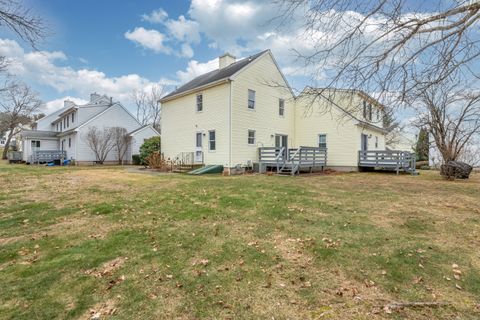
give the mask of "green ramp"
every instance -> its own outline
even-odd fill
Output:
[[[205,174],[222,173],[223,171],[223,166],[221,165],[208,165],[191,171],[186,174],[198,175]]]

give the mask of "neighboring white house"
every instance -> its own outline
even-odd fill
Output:
[[[197,77],[161,99],[162,107],[162,151],[167,158],[173,158],[182,153],[194,153],[195,162],[207,164],[222,165],[227,168],[233,168],[258,162],[258,147],[296,147],[305,146],[328,148],[328,166],[341,170],[358,170],[358,154],[360,150],[385,150],[385,137],[386,131],[383,127],[383,106],[364,92],[355,90],[321,90],[307,87],[297,98],[293,93],[286,79],[280,70],[270,50],[267,50],[238,61],[228,53],[220,57],[218,69]]]
[[[142,126],[134,116],[118,102],[114,102],[107,96],[94,93],[90,96],[90,101],[84,105],[77,105],[73,102],[66,100],[63,108],[38,120],[35,124],[33,130],[23,130],[20,135],[22,141],[21,146],[24,162],[31,162],[33,152],[37,150],[59,151],[66,151],[66,159],[74,160],[78,164],[91,164],[97,160],[95,154],[86,141],[86,134],[92,126],[101,130],[112,127],[123,127],[129,133],[130,141],[124,162],[131,162],[133,154],[139,154],[139,148],[145,139],[160,135],[152,126]],[[112,150],[106,159],[106,163],[118,163],[116,151]]]

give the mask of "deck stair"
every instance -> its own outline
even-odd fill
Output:
[[[327,150],[322,148],[310,147],[302,147],[295,148],[275,147],[263,147],[259,148],[259,154],[260,172],[262,172],[268,168],[275,170],[280,175],[295,175],[303,171],[307,170],[311,172],[316,168],[320,168],[323,170],[327,162]]]
[[[192,152],[181,152],[176,156],[174,157],[172,163],[173,161],[172,171],[176,173],[185,173],[191,171],[195,169],[203,166],[203,164],[196,164],[194,160],[194,153]]]

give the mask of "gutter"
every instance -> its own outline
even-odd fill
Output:
[[[232,80],[229,77],[227,78],[221,79],[214,82],[209,83],[202,86],[196,87],[192,89],[183,92],[170,96],[160,99],[159,102],[162,103],[167,102],[174,99],[190,94],[194,92],[203,90],[204,89],[216,86],[223,83],[226,83]]]
[[[230,80],[230,85],[229,104],[229,169],[232,168],[232,95],[233,81]]]

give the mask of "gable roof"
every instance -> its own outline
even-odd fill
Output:
[[[240,60],[235,62],[228,66],[221,69],[217,69],[199,76],[190,81],[183,85],[179,88],[165,96],[159,101],[162,102],[169,100],[174,97],[201,87],[217,82],[228,79],[234,75],[242,69],[270,50],[264,50],[264,51]]]
[[[147,128],[151,128],[154,131],[159,135],[160,135],[158,132],[152,125],[148,124],[146,125],[144,125],[136,129],[129,133],[127,134],[131,136],[136,134],[141,131]]]
[[[315,94],[326,100],[342,112],[346,114],[353,119],[357,121],[357,124],[365,127],[385,133],[389,131],[386,129],[360,119],[352,113],[341,106],[327,96],[322,93],[326,90],[330,90],[358,94],[363,98],[369,97],[368,98],[374,101],[378,104],[383,108],[385,107],[379,103],[379,102],[363,91],[354,89],[340,89],[332,88],[328,89],[324,88],[320,88],[306,87],[298,98],[305,94],[309,94],[309,92],[313,92]]]

